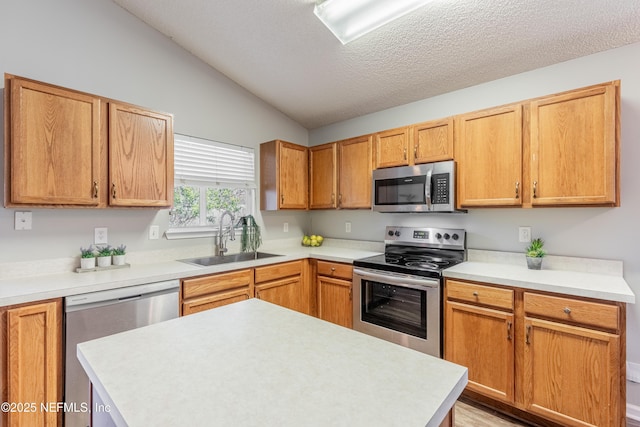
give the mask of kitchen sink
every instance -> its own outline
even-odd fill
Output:
[[[242,253],[232,254],[227,255],[206,257],[195,258],[180,260],[179,261],[194,265],[207,266],[212,266],[222,264],[245,261],[281,256],[283,255],[272,254],[263,252],[246,252]]]

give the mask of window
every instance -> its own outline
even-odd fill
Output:
[[[194,237],[205,237],[214,235],[218,227],[221,215],[226,211],[232,212],[236,221],[242,216],[255,213],[255,196],[256,192],[254,149],[178,134],[174,134],[174,141],[174,206],[170,213],[170,228],[167,232],[167,238]]]

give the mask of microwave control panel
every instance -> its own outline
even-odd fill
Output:
[[[432,204],[450,204],[449,198],[450,194],[449,188],[450,188],[450,173],[442,173],[440,174],[434,174],[432,177],[432,181],[433,185],[432,190]]]

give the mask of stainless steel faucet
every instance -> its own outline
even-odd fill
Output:
[[[224,255],[228,250],[226,246],[226,240],[224,237],[225,234],[223,228],[223,224],[225,216],[229,216],[230,223],[228,233],[230,240],[235,241],[234,215],[229,211],[224,211],[220,217],[219,226],[219,230],[216,242],[215,254],[218,256]]]

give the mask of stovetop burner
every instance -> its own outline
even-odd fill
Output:
[[[385,253],[375,256],[354,261],[354,266],[362,267],[392,272],[439,278],[443,269],[450,267],[464,261],[466,252],[465,247],[466,234],[464,230],[456,229],[416,228],[404,227],[386,227]]]

